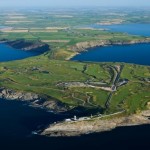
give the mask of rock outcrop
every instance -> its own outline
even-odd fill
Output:
[[[9,100],[14,100],[29,101],[33,101],[41,98],[36,94],[30,93],[18,92],[13,90],[2,88],[0,88],[0,98],[6,99]]]
[[[7,40],[3,39],[5,40],[1,40],[0,43],[4,43],[16,49],[20,49],[26,51],[33,51],[41,53],[45,52],[49,50],[50,50],[50,48],[48,44],[42,43],[38,41],[26,41],[22,39],[20,40],[15,40],[11,41]]]
[[[71,47],[72,50],[76,52],[79,52],[87,50],[89,48],[102,46],[115,45],[122,45],[135,44],[146,43],[150,43],[150,39],[144,39],[142,40],[137,40],[125,41],[121,41],[117,40],[119,41],[105,40],[99,40],[95,41],[81,42],[76,44],[75,46]]]
[[[14,100],[25,101],[29,103],[30,104],[35,107],[39,107],[47,109],[56,113],[65,112],[69,110],[69,107],[68,107],[64,104],[57,100],[51,97],[41,96],[40,95],[28,92],[29,93],[17,91],[9,89],[4,88],[0,88],[0,97],[1,99],[10,100]]]

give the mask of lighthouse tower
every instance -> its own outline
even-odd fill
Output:
[[[75,115],[74,118],[75,122],[77,119],[77,117]]]

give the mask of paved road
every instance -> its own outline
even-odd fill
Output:
[[[116,86],[120,78],[120,76],[122,72],[124,66],[122,65],[121,64],[120,72],[115,71],[117,72],[117,75],[116,75],[112,85],[112,90],[113,90],[109,95],[106,101],[105,106],[106,109],[110,107],[109,106],[111,102],[113,94],[116,92],[117,86]],[[114,73],[115,75],[115,72]]]

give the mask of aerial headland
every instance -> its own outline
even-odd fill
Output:
[[[138,34],[134,35],[124,32],[119,32],[89,27],[94,24],[98,25],[125,24],[135,25],[137,23],[146,24],[150,23],[148,14],[150,12],[146,10],[141,11],[133,10],[128,11],[124,10],[120,11],[113,9],[111,13],[105,10],[98,9],[96,14],[94,8],[90,14],[88,8],[81,11],[66,10],[62,14],[62,10],[56,11],[47,9],[43,12],[35,11],[21,11],[22,16],[16,12],[13,14],[9,11],[1,14],[1,24],[4,28],[0,30],[0,44],[5,44],[16,49],[24,51],[31,51],[38,52],[39,55],[21,60],[16,60],[8,62],[0,62],[0,98],[7,100],[27,101],[33,107],[45,109],[54,113],[63,114],[69,113],[76,117],[68,118],[60,122],[55,122],[45,128],[40,130],[39,134],[49,136],[74,136],[96,132],[100,132],[110,130],[120,126],[138,125],[145,124],[149,124],[149,120],[150,84],[150,66],[138,64],[119,62],[98,62],[70,61],[71,57],[95,47],[102,47],[118,45],[125,46],[123,45],[146,44],[150,44],[150,37]],[[130,11],[134,12],[131,16]],[[147,18],[142,19],[143,15]]]

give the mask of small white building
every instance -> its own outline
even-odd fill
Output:
[[[70,119],[65,119],[65,122],[70,122],[72,120]]]

